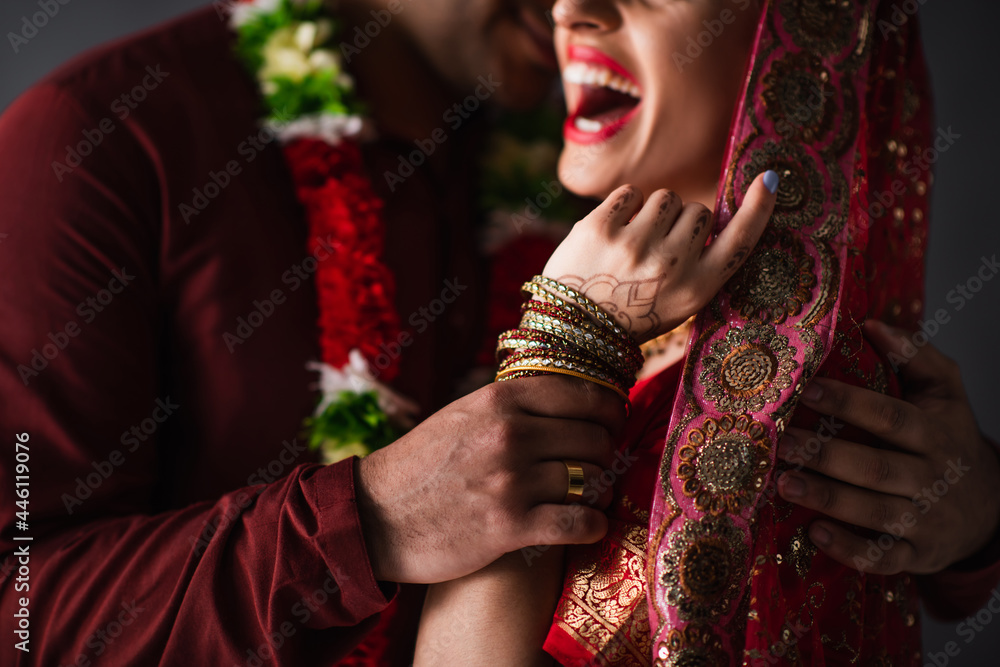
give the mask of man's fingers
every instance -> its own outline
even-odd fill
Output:
[[[807,508],[812,509],[855,526],[889,533],[898,526],[898,531],[904,531],[915,523],[914,506],[910,500],[897,496],[870,491],[801,471],[788,471],[781,474],[777,482],[778,493],[786,500]]]
[[[778,456],[787,462],[825,475],[835,479],[858,487],[909,498],[920,492],[920,484],[913,472],[921,460],[909,454],[888,451],[865,445],[834,438],[821,438],[808,430],[788,427],[779,443]]]
[[[603,511],[580,504],[565,505],[553,504],[541,504],[531,509],[525,518],[523,535],[523,542],[520,546],[567,544],[588,544],[596,542],[604,537],[608,529],[608,520]]]
[[[588,421],[601,425],[613,433],[617,433],[624,424],[626,413],[625,405],[621,398],[611,390],[592,382],[571,377],[555,375],[523,378],[493,384],[486,388],[495,398],[521,412],[537,416]]]
[[[898,372],[904,381],[924,386],[933,385],[945,386],[952,391],[948,395],[962,395],[962,386],[957,363],[942,353],[927,341],[927,336],[921,331],[911,333],[888,325],[878,320],[867,320],[864,324],[865,332],[875,347],[885,355],[893,371]]]
[[[828,378],[814,378],[806,388],[801,399],[804,404],[816,411],[854,425],[907,451],[924,452],[927,448],[926,441],[927,430],[920,410],[908,402]]]
[[[916,560],[916,551],[912,544],[905,540],[886,534],[873,538],[862,538],[844,527],[828,521],[816,521],[809,527],[809,536],[812,542],[830,557],[844,565],[866,573],[885,575],[896,574],[903,571],[912,571]]]
[[[565,500],[569,486],[569,474],[567,466],[563,461],[544,461],[534,466],[527,476],[526,483],[528,496],[537,504],[560,504]],[[578,465],[583,470],[584,486],[581,496],[576,502],[601,509],[606,508],[612,500],[613,490],[611,485],[603,484],[600,480],[605,468],[581,461],[574,462],[570,460],[570,464]]]
[[[759,175],[750,186],[740,208],[719,235],[702,253],[701,268],[703,279],[721,284],[728,280],[744,262],[759,240],[773,211],[777,195],[767,186],[777,187],[777,174],[771,170]]]
[[[614,441],[608,430],[600,425],[588,421],[545,418],[529,418],[531,432],[518,438],[518,442],[533,442],[530,454],[536,462],[546,461],[575,460],[591,464],[603,470],[609,468],[614,461]]]

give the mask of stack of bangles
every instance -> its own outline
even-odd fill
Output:
[[[612,389],[628,402],[628,392],[635,382],[636,374],[643,364],[643,355],[637,342],[613,321],[613,317],[579,292],[554,280],[536,275],[531,281],[524,284],[522,290],[529,299],[522,307],[522,319],[518,328],[504,332],[498,339],[497,358],[500,365],[496,381],[549,374],[564,374],[584,379]]]

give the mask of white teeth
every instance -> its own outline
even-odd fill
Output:
[[[562,77],[567,83],[580,84],[584,84],[584,77],[589,69],[585,63],[575,61],[568,64],[562,71]]]
[[[595,133],[601,130],[603,126],[600,122],[582,117],[577,117],[574,122],[574,125],[577,130],[587,133]]]
[[[562,71],[562,78],[567,83],[582,85],[596,85],[614,90],[631,96],[637,99],[641,99],[641,92],[638,86],[629,80],[612,72],[609,68],[599,65],[578,61],[572,61]]]

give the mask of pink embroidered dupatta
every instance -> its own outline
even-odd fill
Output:
[[[774,0],[764,4],[743,93],[733,118],[716,210],[719,230],[728,222],[754,176],[770,167],[781,174],[777,208],[761,241],[736,276],[696,320],[684,363],[633,389],[634,409],[621,447],[635,462],[616,482],[608,536],[598,544],[570,548],[565,586],[545,648],[563,664],[707,666],[750,665],[920,665],[920,634],[916,590],[910,576],[866,576],[825,556],[812,545],[805,531],[818,514],[782,501],[774,492],[775,475],[786,465],[775,460],[775,445],[787,424],[862,443],[878,444],[868,433],[825,419],[797,403],[802,387],[816,375],[830,377],[898,397],[900,392],[893,366],[863,338],[861,323],[870,316],[915,331],[923,309],[923,268],[931,165],[936,157],[928,85],[916,21],[893,5],[865,0]],[[871,557],[890,557],[893,540],[873,532]]]
[[[864,317],[880,317],[911,328],[920,314],[928,165],[907,171],[906,153],[921,154],[931,143],[926,81],[915,20],[874,0],[779,0],[764,6],[744,93],[735,114],[717,207],[719,229],[728,222],[754,176],[770,167],[781,175],[777,209],[763,238],[741,271],[697,318],[674,404],[652,508],[647,555],[647,588],[655,665],[846,664],[864,656],[868,664],[918,664],[920,647],[914,588],[908,577],[868,577],[816,553],[804,530],[815,515],[775,497],[776,444],[794,414],[796,426],[817,428],[817,415],[795,407],[802,388],[816,373],[897,395],[899,386],[859,330]],[[862,441],[871,439],[842,424],[826,423],[827,433]],[[908,275],[895,274],[895,263],[913,271]]]

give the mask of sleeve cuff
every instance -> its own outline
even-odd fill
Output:
[[[319,531],[316,540],[330,571],[341,588],[343,604],[359,617],[368,617],[384,610],[398,594],[399,584],[376,581],[372,568],[360,522],[355,493],[354,465],[356,456],[317,469],[303,484],[316,512]]]

